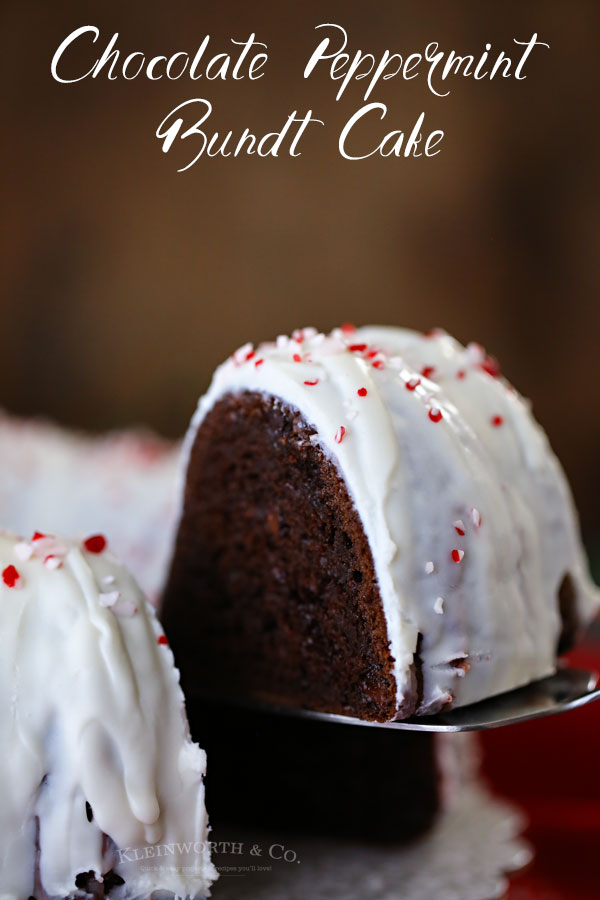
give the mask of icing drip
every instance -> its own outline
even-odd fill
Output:
[[[317,432],[313,439],[338,467],[359,512],[372,552],[387,624],[400,709],[410,681],[410,672],[420,635],[423,687],[422,711],[433,711],[448,703],[465,704],[548,675],[555,670],[557,644],[561,626],[557,596],[562,579],[568,572],[575,583],[580,620],[587,621],[598,607],[599,597],[587,574],[574,508],[564,475],[528,405],[501,376],[498,363],[475,343],[465,348],[439,329],[425,336],[404,329],[345,326],[326,336],[308,327],[255,348],[247,344],[217,369],[208,393],[201,399],[185,442],[184,457],[189,454],[197,430],[209,409],[226,393],[247,390],[271,395],[298,409]]]
[[[183,698],[171,651],[161,644],[162,631],[151,608],[128,572],[106,551],[103,536],[95,535],[82,544],[37,534],[30,542],[0,535],[0,565],[5,573],[14,567],[19,578],[4,577],[0,589],[0,631],[3,647],[0,657],[0,798],[0,896],[5,900],[23,900],[29,896],[66,897],[75,892],[77,875],[92,871],[98,878],[110,871],[119,876],[113,896],[139,897],[161,887],[181,897],[205,894],[216,874],[203,847],[207,831],[203,782],[206,754],[190,740]],[[155,855],[156,846],[188,842],[195,846],[158,871],[140,861]],[[54,567],[44,563],[49,557],[58,561]]]

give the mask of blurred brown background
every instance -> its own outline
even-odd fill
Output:
[[[93,430],[143,421],[170,435],[180,435],[215,365],[239,344],[312,323],[325,330],[342,321],[396,323],[418,328],[445,327],[463,341],[478,339],[500,358],[507,375],[529,396],[571,478],[588,540],[598,532],[600,413],[598,406],[599,267],[597,70],[600,5],[594,0],[546,0],[542,2],[267,2],[261,3],[5,2],[2,6],[4,108],[2,234],[3,238],[1,404],[22,415],[41,414]],[[535,30],[552,48],[534,50],[522,81],[453,79],[450,96],[439,100],[426,89],[425,78],[387,81],[370,99],[388,103],[388,118],[363,120],[374,141],[393,128],[410,129],[423,109],[427,126],[446,130],[441,153],[431,160],[379,159],[349,162],[338,155],[337,138],[348,117],[363,104],[361,83],[350,85],[339,104],[325,70],[304,82],[301,72],[320,36],[313,27],[329,20],[347,28],[352,50],[416,52],[435,39],[447,51],[480,53],[486,41],[510,53],[513,38],[527,41]],[[186,49],[192,56],[206,34],[212,35],[207,55],[233,48],[228,39],[245,40],[252,31],[270,47],[265,77],[256,82],[210,82],[87,79],[71,86],[56,83],[49,74],[52,55],[67,33],[85,24],[97,24],[102,34],[94,46],[85,38],[68,58],[89,67],[117,30],[121,51],[143,50],[147,57]],[[176,174],[192,152],[188,146],[164,155],[154,131],[173,106],[192,97],[209,97],[215,110],[206,130],[278,130],[291,110],[312,111],[327,124],[306,133],[300,158],[203,159],[186,173]]]

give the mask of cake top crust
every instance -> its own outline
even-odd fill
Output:
[[[501,374],[499,363],[474,342],[465,347],[439,328],[425,335],[401,328],[345,326],[325,335],[310,327],[256,346],[245,344],[217,369],[208,393],[201,399],[185,442],[184,455],[188,455],[205,415],[224,394],[248,391],[274,396],[297,410],[316,431],[313,439],[338,467],[359,513],[372,550],[393,655],[400,708],[419,642],[424,682],[423,712],[432,712],[449,703],[465,704],[553,673],[562,625],[559,597],[567,579],[579,622],[586,622],[598,608],[599,597],[587,574],[574,507],[566,479],[543,431],[532,416],[530,405]]]

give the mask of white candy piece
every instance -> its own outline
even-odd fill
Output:
[[[64,551],[61,567],[51,571],[35,553],[26,559],[19,540],[3,534],[0,538],[0,635],[2,642],[0,663],[0,896],[5,900],[26,900],[29,896],[64,897],[74,894],[76,876],[93,870],[99,880],[110,870],[126,881],[114,890],[114,898],[145,897],[158,888],[173,892],[176,897],[205,897],[216,872],[209,859],[203,779],[206,765],[205,753],[190,738],[183,697],[170,649],[157,643],[162,631],[152,610],[129,573],[106,550],[98,554],[87,552],[82,544],[61,540]],[[158,845],[186,844],[192,849],[170,858],[172,865],[155,869],[143,863]],[[137,610],[134,616],[122,616],[112,609],[123,602]],[[102,591],[108,578],[116,587],[112,593]],[[20,590],[10,587],[17,569]]]

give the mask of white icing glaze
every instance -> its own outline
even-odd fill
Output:
[[[90,554],[81,543],[47,538],[30,542],[0,535],[0,634],[3,642],[0,657],[0,899],[5,900],[68,896],[75,891],[75,877],[82,872],[105,873],[112,869],[126,881],[110,897],[144,897],[159,887],[181,896],[205,895],[216,874],[204,845],[207,833],[203,780],[206,764],[204,751],[191,742],[179,680],[170,648],[157,641],[163,630],[130,574],[106,551]],[[157,860],[158,848],[185,842],[197,843],[190,851]],[[91,823],[86,814],[86,800],[94,811]],[[39,854],[36,858],[36,821],[39,825]],[[165,865],[153,872],[151,863]]]
[[[359,512],[372,552],[387,624],[400,710],[420,633],[424,687],[422,711],[433,711],[452,698],[455,705],[466,704],[553,673],[561,624],[556,596],[563,576],[569,572],[576,589],[579,615],[587,621],[598,607],[600,595],[589,581],[570,492],[562,471],[528,405],[506,381],[485,371],[488,361],[480,345],[464,347],[442,331],[428,336],[397,328],[369,327],[352,331],[339,328],[326,337],[309,328],[255,348],[247,344],[217,369],[208,393],[201,400],[185,441],[184,458],[188,456],[197,430],[208,411],[225,394],[245,390],[268,394],[299,410],[316,431],[315,440],[339,470]],[[364,343],[366,350],[348,349]],[[425,378],[424,367],[434,367]]]

